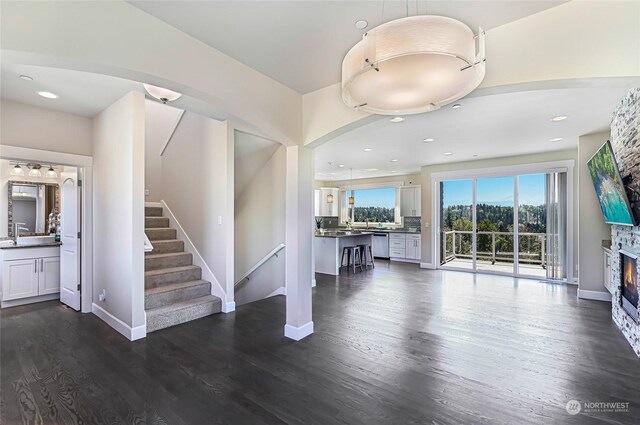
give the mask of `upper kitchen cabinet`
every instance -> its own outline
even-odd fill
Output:
[[[316,190],[315,203],[315,208],[314,208],[316,216],[332,216],[336,217],[339,213],[338,203],[339,195],[339,188],[321,188],[318,190]]]
[[[406,216],[411,217],[421,217],[421,186],[405,186],[401,187],[400,196],[400,215],[404,217]]]

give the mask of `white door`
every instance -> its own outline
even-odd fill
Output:
[[[60,291],[60,257],[48,257],[44,258],[38,259],[39,265],[39,295],[54,294]]]
[[[63,182],[61,192],[61,226],[60,235],[62,244],[60,248],[60,298],[61,302],[76,310],[80,310],[80,246],[78,234],[80,228],[79,221],[80,217],[79,204],[80,206],[79,198],[78,177],[77,172],[61,172]]]
[[[38,275],[39,259],[27,259],[23,260],[12,260],[3,262],[3,294],[2,299],[5,301],[35,296],[38,296]]]

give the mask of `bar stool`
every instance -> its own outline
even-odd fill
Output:
[[[365,269],[368,267],[369,260],[370,258],[370,261],[372,268],[375,268],[374,257],[373,259],[372,249],[370,244],[361,244],[357,245],[358,249],[359,247],[361,260],[362,262],[363,260]],[[367,257],[367,252],[369,256],[369,259]]]
[[[351,267],[355,274],[356,266],[360,268],[360,271],[363,271],[362,258],[360,254],[360,248],[357,246],[347,246],[343,248],[340,268],[345,267],[344,260],[345,254],[347,257],[347,262],[346,267]],[[358,260],[356,264],[356,259]]]

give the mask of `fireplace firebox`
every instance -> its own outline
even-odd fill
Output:
[[[638,303],[639,299],[638,290],[638,263],[637,265],[638,256],[629,250],[622,248],[620,251],[620,265],[621,271],[620,275],[621,279],[620,303],[625,312],[631,316],[636,321],[638,321]]]

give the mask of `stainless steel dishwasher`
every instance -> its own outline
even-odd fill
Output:
[[[389,258],[389,234],[385,232],[374,232],[373,235],[373,256],[381,258]]]

